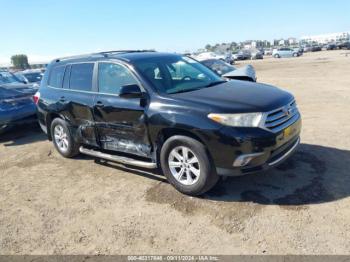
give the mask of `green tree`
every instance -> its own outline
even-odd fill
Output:
[[[11,58],[11,62],[13,66],[17,69],[26,69],[30,67],[28,61],[28,57],[26,55],[22,54],[16,54],[18,55],[13,55]]]

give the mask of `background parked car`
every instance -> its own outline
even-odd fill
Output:
[[[219,75],[225,78],[230,79],[243,80],[256,82],[257,79],[255,70],[252,65],[247,65],[241,68],[237,68],[221,60],[215,59],[209,59],[207,60],[200,61],[200,62],[214,71]]]
[[[311,52],[312,48],[311,45],[305,45],[301,48],[303,48],[303,52]]]
[[[230,64],[234,64],[235,60],[231,52],[230,54],[229,52],[225,55],[218,54],[213,52],[205,52],[195,55],[187,55],[199,61],[201,61],[211,59],[215,59],[223,61]]]
[[[193,56],[194,58],[198,60],[209,59],[216,59],[225,60],[225,56],[224,55],[220,55],[216,53],[212,52],[204,52]]]
[[[2,133],[8,129],[16,125],[21,124],[36,122],[36,108],[35,104],[33,100],[33,96],[37,90],[32,85],[28,85],[21,83],[17,77],[11,73],[7,71],[0,71],[0,133]]]
[[[298,57],[300,55],[299,52],[294,50],[290,48],[286,48],[285,47],[281,48],[275,49],[274,48],[272,56],[276,58],[293,57]]]
[[[263,59],[263,52],[257,49],[253,50],[251,50],[251,57],[249,58],[254,59]]]
[[[251,54],[249,50],[240,50],[240,51],[233,53],[233,56],[234,60],[238,61],[239,60],[244,60],[251,59]]]
[[[30,70],[20,71],[15,73],[16,77],[20,79],[22,81],[27,84],[31,83],[40,85],[41,80],[43,76],[43,74],[41,70],[39,69],[34,69]]]
[[[322,50],[321,46],[319,45],[312,45],[311,50],[311,52],[317,52]]]
[[[271,48],[268,48],[264,49],[264,55],[272,55],[273,49]]]
[[[350,42],[341,42],[339,43],[338,44],[338,48],[341,49],[345,49],[350,50]]]
[[[327,44],[323,47],[327,50],[333,50],[337,49],[337,45],[334,43],[330,43],[328,44]]]
[[[297,55],[299,56],[303,55],[303,51],[304,52],[302,47],[296,47],[292,49],[299,54]]]
[[[245,60],[244,55],[242,52],[233,52],[233,53],[232,55],[235,61]]]

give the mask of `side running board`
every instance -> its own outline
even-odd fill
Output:
[[[109,154],[108,154],[98,151],[92,149],[88,149],[81,146],[79,149],[80,152],[87,155],[100,158],[111,161],[134,166],[141,167],[141,168],[154,169],[157,167],[157,164],[153,162],[149,162],[141,161],[126,157]]]

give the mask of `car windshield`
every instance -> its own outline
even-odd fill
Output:
[[[36,82],[37,82],[41,81],[42,77],[42,74],[38,72],[33,72],[35,73],[24,73],[25,78],[31,83]]]
[[[236,68],[225,62],[221,60],[206,60],[201,62],[206,66],[210,68],[220,75],[221,76],[228,73],[233,71],[237,69]]]
[[[172,56],[161,56],[138,59],[139,60],[134,61],[134,65],[137,71],[142,75],[155,87],[158,92],[170,94],[187,92],[212,86],[216,85],[225,81],[209,69],[197,61],[185,56],[170,55]]]
[[[0,84],[3,84],[16,83],[20,82],[18,78],[13,75],[12,73],[4,71],[5,72],[1,72],[0,70]]]

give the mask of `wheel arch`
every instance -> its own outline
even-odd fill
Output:
[[[157,162],[159,161],[160,157],[160,152],[163,145],[166,140],[173,136],[179,135],[184,136],[190,137],[190,138],[194,139],[203,144],[210,159],[210,160],[214,160],[213,159],[209,150],[208,149],[207,145],[204,140],[201,136],[195,133],[188,130],[176,127],[171,127],[169,128],[164,128],[159,131],[156,138],[155,143],[154,143]]]
[[[46,120],[45,118],[47,130],[47,135],[49,140],[52,141],[51,126],[52,121],[56,118],[64,119],[64,117],[59,114],[55,113],[50,113],[46,115]]]

